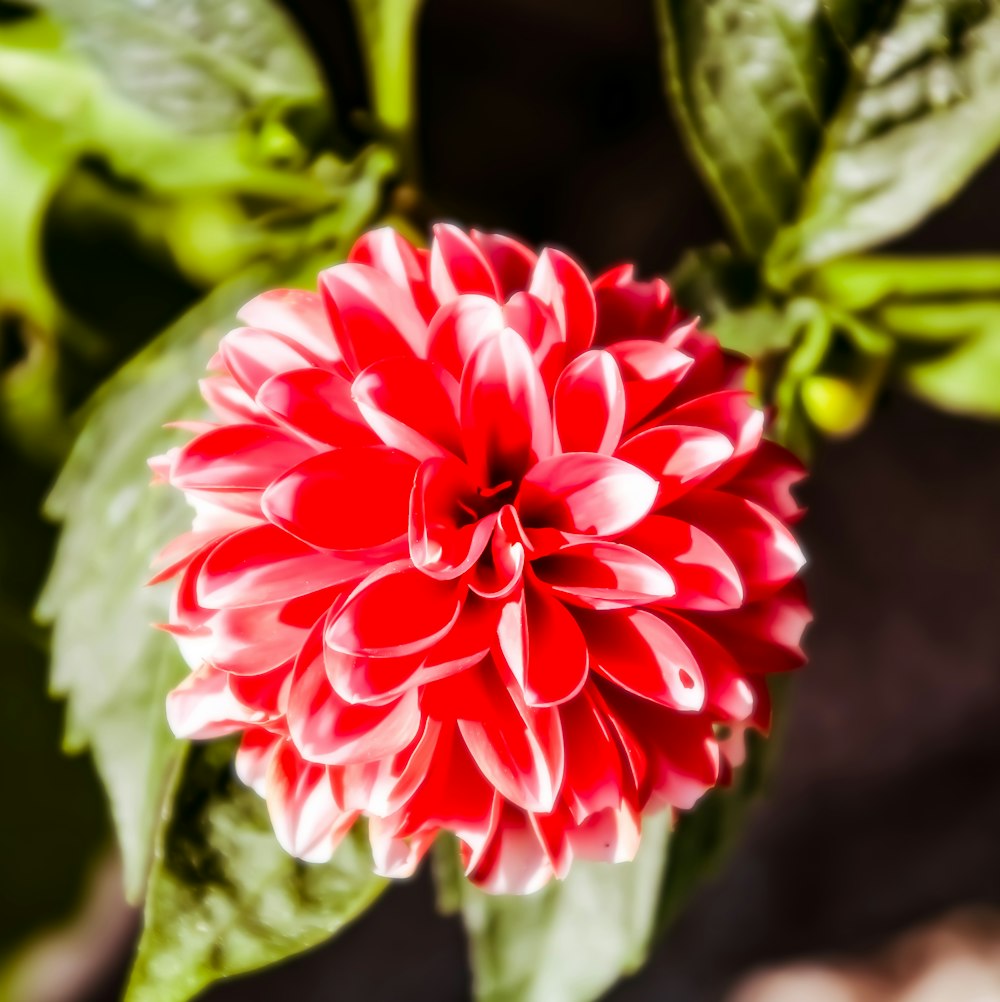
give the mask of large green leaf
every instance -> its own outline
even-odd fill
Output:
[[[1000,2],[996,0],[903,0],[889,29],[868,39],[853,55],[857,70],[828,129],[807,186],[795,225],[779,238],[771,259],[777,271],[806,267],[877,244],[906,231],[953,196],[1000,145]]]
[[[661,26],[668,91],[686,139],[744,251],[756,257],[795,211],[830,108],[830,97],[843,73],[842,41],[850,44],[861,26],[862,0],[831,0],[822,4],[805,0],[705,0],[656,0]]]
[[[477,890],[459,874],[455,852],[439,853],[437,874],[444,908],[460,908],[468,934],[476,1002],[591,1002],[623,976],[637,969],[645,959],[652,937],[657,909],[657,895],[667,857],[670,820],[668,811],[644,820],[642,843],[634,862],[618,864],[575,861],[567,878],[528,896],[495,896]]]
[[[1000,145],[1000,0],[747,0],[716,0],[704,3],[657,0],[663,30],[668,89],[688,142],[744,250],[758,258],[767,251],[769,277],[778,287],[787,287],[800,272],[823,261],[878,244],[907,230],[952,196]]]
[[[150,487],[147,459],[178,442],[178,432],[162,428],[166,422],[202,412],[196,381],[239,307],[267,281],[264,272],[244,276],[211,296],[107,382],[92,405],[90,417],[48,500],[46,514],[64,523],[51,575],[39,603],[38,616],[53,623],[51,685],[54,692],[67,698],[66,747],[74,752],[90,746],[107,790],[124,858],[127,888],[133,897],[141,890],[168,772],[181,750],[167,727],[163,708],[165,695],[187,671],[172,638],[151,626],[166,619],[167,597],[162,588],[146,588],[152,555],[190,524],[190,512],[179,493]]]
[[[230,132],[239,127],[247,112],[269,103],[321,103],[324,99],[322,83],[310,53],[279,6],[268,0],[109,0],[36,0],[39,6],[51,12],[69,31],[72,42],[95,61],[123,94],[188,132]]]
[[[232,766],[233,746],[227,742],[193,746],[180,778],[171,813],[158,846],[146,904],[145,925],[126,997],[127,1002],[185,1002],[206,986],[221,978],[257,969],[304,950],[330,937],[367,907],[387,883],[372,874],[372,862],[363,830],[356,827],[327,864],[307,865],[289,856],[275,840],[263,800],[236,780]]]

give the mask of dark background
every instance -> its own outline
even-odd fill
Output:
[[[861,436],[820,449],[806,494],[810,509],[802,531],[811,562],[808,574],[817,620],[807,643],[812,662],[796,682],[774,778],[728,864],[702,888],[641,972],[610,994],[614,1002],[707,1002],[720,998],[739,976],[760,964],[791,957],[865,951],[910,927],[964,904],[1000,905],[1000,426],[952,418],[890,393]],[[662,95],[655,24],[649,0],[429,0],[420,35],[420,95],[425,207],[427,212],[571,248],[592,270],[629,258],[648,274],[669,270],[685,249],[724,237],[723,225],[686,156]],[[458,1002],[468,998],[468,974],[459,924],[436,916],[427,875],[392,889],[369,914],[331,944],[277,969],[209,991],[212,1002],[294,997],[297,1001]],[[933,254],[998,250],[1000,163],[993,163],[961,196],[895,249]],[[327,0],[295,0],[288,5],[309,33],[331,76],[360,105],[343,33],[344,6]],[[121,972],[95,998],[117,999]]]

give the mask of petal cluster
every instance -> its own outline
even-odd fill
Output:
[[[536,254],[508,237],[437,226],[430,250],[416,249],[389,228],[367,233],[346,261],[321,273],[318,292],[276,291],[257,297],[240,312],[245,325],[224,336],[201,389],[215,416],[189,443],[151,462],[158,477],[183,491],[195,512],[192,530],[164,550],[157,579],[177,578],[169,628],[194,669],[168,700],[170,722],[178,735],[203,739],[241,732],[237,772],[266,799],[277,836],[288,851],[306,860],[324,860],[358,818],[366,817],[376,866],[387,875],[408,875],[441,830],[458,836],[469,878],[495,892],[526,892],[565,874],[574,858],[624,860],[636,853],[644,814],[663,807],[686,808],[727,775],[721,737],[727,729],[768,726],[767,674],[801,665],[800,637],[809,615],[796,575],[804,559],[788,527],[800,513],[789,490],[803,472],[788,453],[762,438],[764,417],[739,387],[741,364],[679,313],[663,281],[638,282],[626,266],[591,280],[571,258],[551,248]]]

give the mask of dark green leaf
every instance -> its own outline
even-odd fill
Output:
[[[742,249],[758,257],[795,210],[829,110],[829,97],[844,73],[840,38],[850,44],[861,27],[863,0],[830,0],[822,5],[810,0],[656,0],[661,24],[668,91],[685,136],[708,183],[724,211]]]
[[[872,36],[852,54],[856,69],[827,131],[804,192],[796,223],[779,237],[770,255],[771,272],[778,284],[786,284],[795,273],[830,259],[868,247],[903,233],[953,196],[995,151],[1000,143],[1000,2],[996,0],[902,0],[888,30]]]
[[[576,861],[565,881],[553,882],[538,893],[521,897],[489,895],[477,890],[458,874],[448,878],[439,873],[445,892],[444,905],[456,905],[456,891],[469,938],[476,1002],[589,1002],[599,997],[622,976],[638,968],[645,959],[650,944],[657,904],[657,893],[666,860],[670,818],[667,812],[644,820],[642,843],[636,858],[632,863],[613,864]]]
[[[356,827],[327,864],[307,865],[289,856],[275,840],[263,800],[235,779],[232,766],[233,746],[227,742],[192,747],[180,781],[151,876],[145,915],[145,927],[126,997],[127,1002],[185,1002],[215,980],[263,967],[323,942],[370,905],[386,884],[372,873],[372,862],[363,831]]]
[[[229,132],[237,129],[249,111],[268,104],[304,103],[319,104],[324,101],[323,87],[310,53],[277,3],[261,0],[123,0],[36,0],[39,6],[51,12],[69,30],[72,41],[98,64],[120,92],[188,132]]]

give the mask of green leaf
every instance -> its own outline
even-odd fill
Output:
[[[187,671],[172,638],[151,626],[166,619],[168,597],[162,587],[146,588],[152,556],[168,541],[190,526],[190,512],[179,492],[150,488],[147,459],[178,443],[178,432],[162,428],[165,422],[202,413],[197,381],[223,334],[232,326],[234,311],[267,282],[263,271],[242,277],[206,299],[107,382],[90,406],[89,418],[47,502],[45,514],[64,523],[52,571],[38,605],[38,616],[53,623],[51,685],[54,693],[67,698],[66,747],[75,752],[90,746],[107,791],[123,855],[127,892],[135,898],[143,886],[154,830],[165,791],[166,777],[181,751],[166,723],[163,699]]]
[[[772,276],[779,285],[788,283],[796,273],[824,261],[869,247],[905,232],[954,195],[1000,146],[1000,2],[996,0],[902,0],[888,29],[871,37],[851,55],[856,69],[827,131],[806,187],[796,223],[779,237],[769,256]]]
[[[936,406],[956,414],[995,419],[1000,417],[1000,312],[999,308],[993,312],[993,322],[988,330],[965,340],[942,356],[904,366],[902,374],[903,382],[915,395]]]
[[[841,74],[843,63],[838,36],[850,45],[859,29],[862,0],[831,0],[822,4],[799,0],[719,0],[700,2],[685,0],[656,0],[661,29],[667,89],[685,138],[744,251],[758,257],[796,209],[828,112],[829,92]]]
[[[35,0],[67,28],[72,42],[95,62],[123,95],[173,123],[179,130],[194,132],[234,132],[250,111],[263,105],[297,103],[320,105],[324,100],[323,86],[309,50],[277,3],[266,0],[187,0],[182,6],[171,0],[67,0]]]
[[[416,125],[416,34],[418,17],[424,0],[350,0],[361,41],[361,50],[366,63],[374,116],[378,125],[400,152],[411,178],[415,168],[414,136]]]
[[[657,906],[657,894],[666,861],[670,822],[669,811],[644,820],[641,846],[634,862],[615,864],[575,861],[567,878],[528,896],[499,896],[483,893],[459,876],[442,879],[446,905],[455,903],[455,889],[469,938],[476,1002],[591,1002],[623,976],[637,969],[646,958],[652,935]]]
[[[372,862],[362,829],[356,826],[327,864],[309,865],[293,859],[277,844],[263,800],[236,780],[232,769],[233,745],[227,741],[191,747],[152,871],[146,907],[144,929],[125,1002],[185,1002],[215,980],[263,967],[312,947],[336,933],[374,901],[387,883],[372,874]]]

